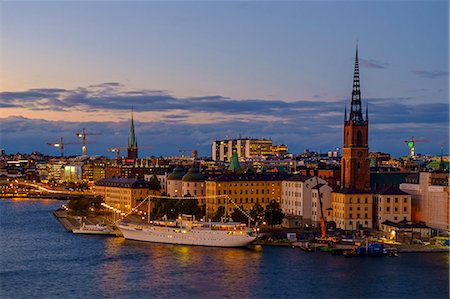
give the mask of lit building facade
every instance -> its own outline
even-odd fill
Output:
[[[222,161],[231,162],[233,152],[237,152],[239,159],[243,159],[261,156],[267,156],[273,154],[272,147],[272,140],[266,139],[229,139],[225,140],[217,140],[212,143],[212,159],[215,161]]]
[[[177,166],[173,171],[172,173],[168,175],[167,180],[167,192],[168,196],[173,197],[178,197],[183,196],[182,185],[182,180],[185,173],[184,169],[180,166]]]
[[[281,203],[281,183],[287,176],[278,174],[263,173],[261,174],[227,174],[206,180],[206,195],[208,198],[206,201],[206,206],[207,218],[211,218],[220,206],[226,207],[229,214],[233,212],[235,206],[223,197],[214,197],[226,195],[234,201],[235,205],[242,206],[245,211],[249,212],[254,205],[258,202],[264,209],[271,199]]]
[[[306,224],[311,225],[312,223],[313,206],[312,197],[312,189],[319,184],[323,185],[327,184],[324,180],[316,177],[305,176],[301,175],[293,175],[282,182],[282,186],[281,207],[286,217],[293,216],[298,216],[302,220],[300,224]],[[328,202],[330,201],[328,192]],[[326,208],[330,208],[329,203]],[[316,210],[319,207],[315,206]]]
[[[378,229],[382,229],[382,223],[386,221],[394,222],[396,223],[402,221],[407,222],[411,221],[411,195],[401,190],[395,186],[390,186],[376,191],[373,196],[375,217],[374,220],[374,228]]]
[[[130,212],[132,208],[136,206],[138,201],[146,198],[150,194],[149,183],[146,181],[137,179],[121,178],[111,178],[97,181],[94,186],[94,193],[96,196],[101,195],[104,199],[105,203],[125,213]]]
[[[336,227],[345,230],[355,230],[365,228],[373,228],[372,218],[373,220],[373,198],[371,193],[366,193],[355,190],[342,190],[338,192],[333,192],[331,195],[331,205],[333,212],[333,219],[336,224]]]

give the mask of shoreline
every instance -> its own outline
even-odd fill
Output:
[[[450,253],[450,247],[419,247],[416,245],[400,245],[385,244],[389,248],[395,248],[400,253]],[[80,227],[80,222],[75,216],[69,215],[67,211],[59,209],[53,210],[53,214],[61,224],[67,231],[72,233],[72,230]],[[308,251],[311,250],[305,250],[306,241],[302,242],[297,241],[279,240],[256,240],[251,245],[269,246],[286,247]],[[327,247],[326,244],[315,243],[311,243],[312,252],[320,252],[320,247]],[[343,244],[336,244],[336,249],[349,250],[355,245]],[[109,234],[111,235],[120,236],[117,232]],[[97,219],[93,222],[99,222],[96,216],[90,220]],[[104,216],[102,220],[105,221]]]

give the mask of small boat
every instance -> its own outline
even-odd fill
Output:
[[[84,222],[79,229],[76,228],[71,231],[76,234],[98,234],[102,235],[111,234],[113,230],[103,224],[90,225],[86,225]]]

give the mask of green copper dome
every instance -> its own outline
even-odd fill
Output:
[[[187,171],[189,172],[183,176],[182,181],[191,182],[198,182],[205,181],[205,179],[203,175],[201,174],[197,168],[191,168]]]
[[[236,172],[241,170],[240,164],[239,162],[238,155],[235,151],[232,155],[232,158],[231,163],[228,169],[231,171]]]
[[[177,166],[173,171],[168,177],[169,180],[181,180],[185,174],[184,170],[181,166]]]

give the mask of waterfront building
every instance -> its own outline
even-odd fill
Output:
[[[231,162],[233,152],[237,153],[240,160],[250,159],[251,158],[263,156],[282,155],[287,153],[287,145],[280,145],[272,146],[272,140],[268,139],[252,139],[248,138],[246,139],[231,139],[219,140],[213,141],[212,146],[212,161],[218,161]]]
[[[233,213],[234,205],[225,198],[221,197],[214,198],[214,196],[223,195],[228,195],[237,206],[242,206],[245,211],[249,212],[252,207],[258,202],[264,209],[271,199],[281,203],[281,183],[287,176],[282,174],[272,173],[257,173],[237,174],[234,173],[230,174],[226,174],[206,179],[206,196],[211,197],[207,199],[206,205],[207,213],[207,218],[211,218],[220,206],[226,207],[229,214]]]
[[[325,209],[330,207],[330,191],[324,193],[326,181],[317,177],[298,175],[292,175],[282,182],[281,208],[285,214],[286,220],[285,226],[292,226],[287,224],[291,222],[289,218],[296,219],[297,226],[308,225],[312,225],[313,206],[312,193],[313,188],[317,186],[322,187],[321,194],[329,197],[325,200],[328,204]],[[318,204],[318,198],[313,202],[316,204],[314,208],[317,217],[317,211],[319,211],[318,217],[320,221],[320,207]]]
[[[401,190],[397,186],[391,185],[391,186],[382,188],[374,192],[373,198],[374,204],[374,211],[376,215],[374,219],[374,228],[378,229],[382,229],[382,223],[386,221],[394,222],[396,223],[401,221],[404,222],[411,222],[411,195]]]
[[[348,230],[367,228],[372,228],[372,203],[373,199],[370,187],[370,162],[368,156],[368,110],[366,106],[366,116],[364,120],[362,109],[359,72],[358,48],[356,48],[355,63],[350,114],[348,118],[346,107],[344,117],[344,142],[342,150],[341,171],[341,188],[331,194],[332,201],[333,217],[337,228]]]
[[[149,183],[146,181],[138,179],[124,178],[110,178],[97,181],[94,186],[94,193],[96,196],[101,195],[104,199],[105,203],[115,208],[120,210],[124,213],[130,212],[132,208],[136,206],[138,202],[146,198],[150,194]]]
[[[426,240],[432,236],[432,229],[423,223],[414,223],[406,221],[394,222],[387,220],[382,222],[380,228],[382,235],[388,239],[403,243],[409,244],[413,243],[414,239]]]
[[[432,172],[422,172],[408,176],[405,183],[400,184],[400,189],[405,192],[409,193],[411,196],[411,216],[413,222],[423,222],[432,228],[445,233],[450,231],[450,186],[449,173],[445,171],[436,171]]]

